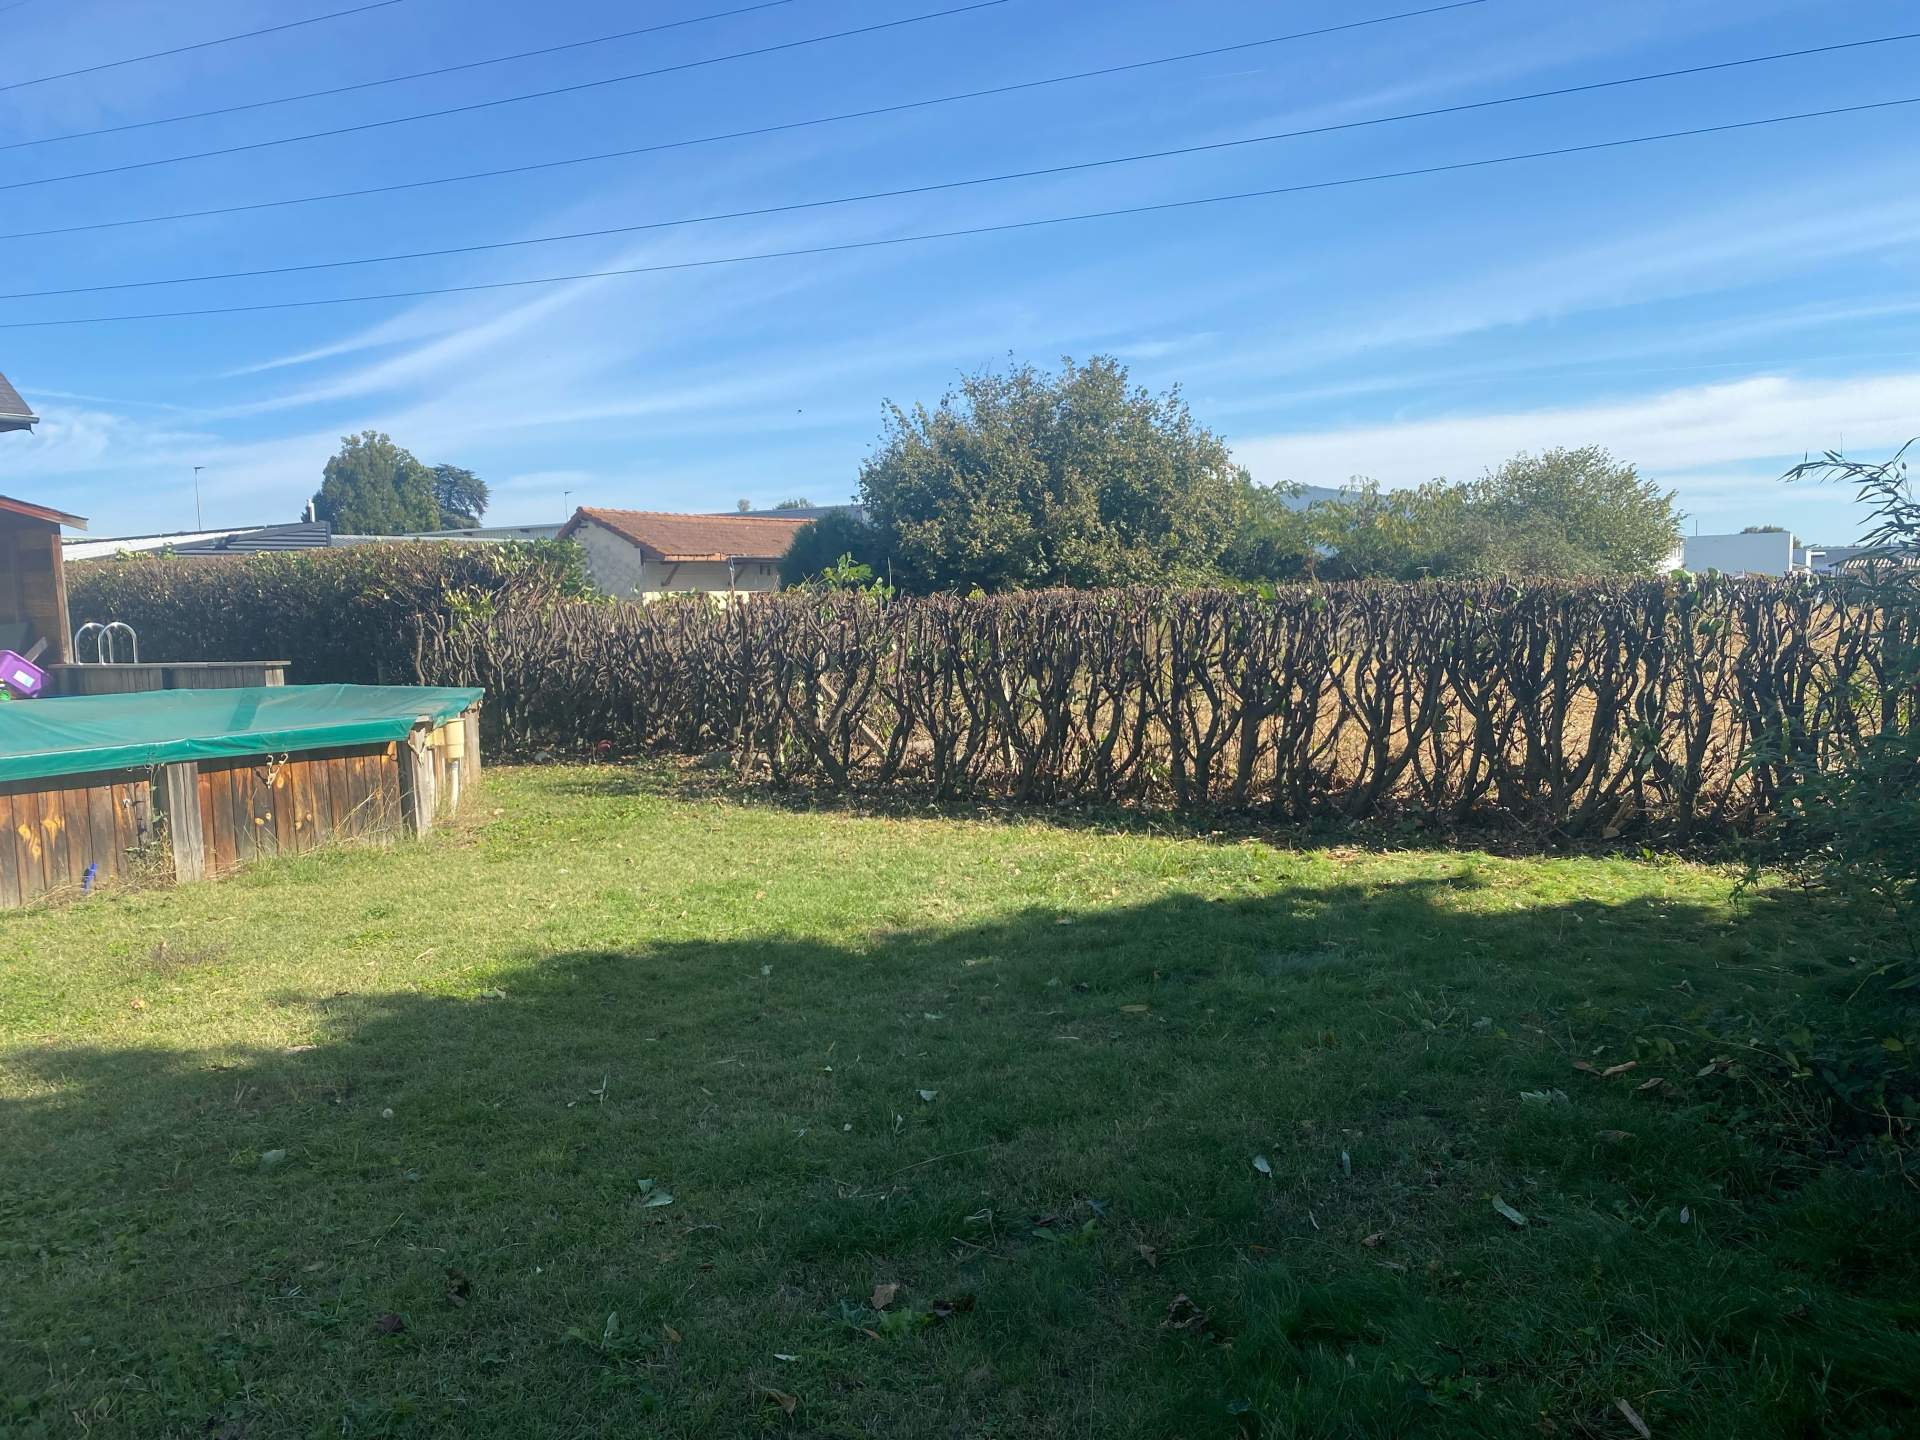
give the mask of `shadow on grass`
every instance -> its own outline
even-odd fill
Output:
[[[0,1300],[0,1387],[31,1420],[90,1414],[110,1433],[586,1434],[624,1423],[671,1434],[751,1433],[768,1423],[767,1392],[801,1395],[816,1434],[1537,1434],[1620,1434],[1616,1397],[1629,1397],[1658,1433],[1901,1434],[1920,1398],[1913,1192],[1869,1159],[1823,1155],[1811,1101],[1774,1072],[1766,1036],[1842,1023],[1841,970],[1795,900],[1759,901],[1741,916],[1647,899],[1502,908],[1467,875],[1005,918],[844,943],[777,935],[521,957],[462,977],[463,994],[270,995],[314,1036],[294,1052],[35,1047],[1,1057],[28,1094],[0,1103],[6,1298]],[[904,1330],[870,1304],[878,1281],[903,1284]],[[939,1325],[932,1301],[962,1296],[974,1305]],[[1517,1230],[1489,1208],[1497,1194],[1529,1215]],[[1605,1081],[1572,1062],[1639,1065]]]

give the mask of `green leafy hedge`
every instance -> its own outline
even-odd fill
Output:
[[[67,566],[72,621],[124,621],[136,629],[142,660],[288,659],[293,683],[411,683],[419,679],[416,646],[423,620],[483,617],[502,604],[524,605],[588,594],[581,553],[571,542],[545,541],[496,545],[429,542],[211,558],[129,554]]]

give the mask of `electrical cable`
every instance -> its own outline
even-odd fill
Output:
[[[305,27],[405,3],[405,0],[370,0],[370,2],[350,8],[231,35],[182,45],[159,51],[86,66],[63,72],[0,84],[0,93],[87,75]]]
[[[0,144],[0,151],[9,151],[263,109],[313,99],[324,98],[581,49],[794,4],[796,0],[761,0],[753,4],[601,36],[394,76],[210,109]]]
[[[891,237],[568,274],[355,295],[154,312],[27,321],[0,321],[0,331],[270,312],[546,286],[895,247],[940,240],[984,236],[1100,220],[1170,212],[1403,179],[1452,173],[1840,116],[1874,112],[1920,104],[1917,96],[1456,162],[1177,200]]]
[[[630,73],[428,111],[189,153],[30,179],[0,183],[0,190],[15,190],[162,167],[197,160],[255,152],[303,142],[369,132],[425,120],[472,113],[523,102],[588,91],[609,86],[798,49],[998,7],[1012,0],[974,0],[967,4],[840,31]],[[403,3],[399,0],[379,0],[380,4]]]

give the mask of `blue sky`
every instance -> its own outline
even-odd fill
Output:
[[[1810,449],[1879,454],[1920,431],[1920,106],[1547,160],[1013,233],[494,292],[114,325],[0,330],[0,366],[46,418],[36,435],[0,437],[0,488],[92,516],[97,534],[191,527],[196,464],[209,525],[293,518],[344,432],[382,428],[422,457],[473,467],[494,485],[497,521],[555,520],[577,503],[685,510],[849,497],[888,400],[934,402],[961,372],[1006,361],[1115,353],[1155,390],[1175,383],[1261,481],[1467,479],[1518,450],[1602,442],[1674,488],[1701,530],[1777,522],[1834,543],[1858,528],[1844,494],[1779,486],[1779,470]],[[0,290],[8,294],[508,240],[842,196],[1296,129],[1920,28],[1912,5],[1883,0],[1620,0],[1604,6],[1489,0],[1463,9],[1108,78],[614,161],[322,204],[0,242]],[[794,0],[767,9],[553,56],[227,116],[1,151],[0,231],[13,232],[308,195],[704,136],[1219,46],[1414,8],[1436,1],[1020,0],[880,32],[468,114],[88,179],[17,183],[502,97],[924,14],[960,0]],[[0,300],[0,322],[224,306],[467,284],[829,245],[1421,167],[1920,93],[1920,41],[1683,79],[1016,183],[475,255],[101,294]],[[340,20],[82,77],[0,91],[0,145],[340,85],[729,9],[749,0],[402,1]],[[0,16],[0,84],[347,7],[351,0],[26,0]]]

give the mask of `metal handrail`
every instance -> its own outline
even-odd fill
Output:
[[[139,664],[137,632],[126,622],[103,622],[89,621],[76,628],[72,638],[72,658],[74,664],[118,664],[116,635],[124,631],[130,651],[130,663]],[[83,652],[83,644],[90,634],[93,640],[94,654],[90,662]]]
[[[130,663],[138,665],[139,661],[137,633],[128,623],[115,621],[107,623],[103,628],[100,642],[105,650],[106,663],[120,663],[117,659],[117,650],[113,642],[113,638],[116,632],[124,632],[128,640],[131,652]]]

